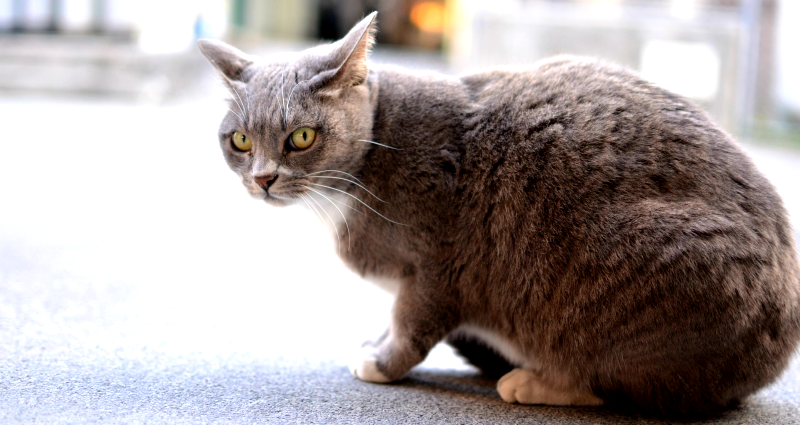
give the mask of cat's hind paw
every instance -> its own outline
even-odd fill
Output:
[[[516,368],[502,377],[498,382],[497,387],[498,392],[503,400],[510,403],[551,405],[560,406],[598,406],[603,404],[603,400],[597,397],[590,392],[577,390],[565,390],[550,388],[534,373],[527,370]]]
[[[378,369],[376,357],[367,350],[362,350],[359,356],[349,363],[349,369],[353,376],[363,381],[375,383],[387,383],[392,381],[387,377]]]

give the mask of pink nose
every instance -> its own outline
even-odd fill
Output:
[[[265,189],[268,189],[277,179],[277,174],[273,175],[265,176],[260,176],[254,177],[255,182],[260,186]]]

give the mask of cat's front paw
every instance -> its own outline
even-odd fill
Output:
[[[354,376],[355,377],[363,381],[377,383],[387,383],[392,381],[387,377],[378,369],[376,356],[370,350],[362,349],[358,355],[349,363],[349,369]]]

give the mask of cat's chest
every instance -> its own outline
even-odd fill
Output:
[[[364,275],[364,279],[369,282],[383,290],[391,294],[396,296],[399,290],[402,283],[402,279],[397,277],[368,273]]]
[[[358,195],[324,193],[326,194],[309,194],[303,198],[304,204],[325,226],[334,241],[334,250],[346,266],[369,282],[396,296],[403,281],[408,263],[405,246],[398,234],[385,231],[380,222],[386,219],[380,213],[359,199]],[[392,223],[393,225],[402,226],[404,224]]]

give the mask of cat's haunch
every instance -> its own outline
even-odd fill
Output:
[[[390,329],[351,369],[358,378],[379,382],[397,381],[422,360],[435,344],[446,339],[477,365],[501,377],[497,388],[504,401],[532,404],[631,406],[646,412],[680,416],[717,414],[776,379],[786,367],[800,340],[800,271],[787,217],[779,196],[739,147],[693,103],[647,82],[626,69],[588,59],[560,57],[523,67],[456,76],[411,71],[366,63],[375,25],[373,13],[354,27],[343,40],[313,48],[276,62],[265,62],[218,41],[198,42],[231,91],[230,109],[220,125],[219,138],[224,157],[252,196],[276,205],[303,204],[333,225],[339,257],[359,274],[373,280],[396,296]]]

